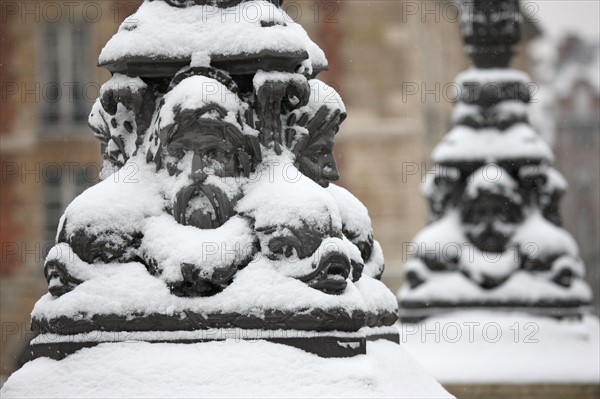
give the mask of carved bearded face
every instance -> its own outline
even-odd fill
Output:
[[[482,192],[477,197],[466,200],[466,204],[462,212],[462,222],[467,236],[472,243],[482,251],[496,253],[504,252],[510,239],[514,233],[518,224],[523,218],[521,206],[512,199],[504,195],[486,192]]]
[[[164,143],[166,152],[172,161],[167,161],[167,167],[171,173],[177,174],[182,173],[189,175],[193,183],[182,188],[176,195],[173,212],[175,219],[182,224],[194,226],[200,228],[217,228],[235,214],[232,201],[224,192],[214,185],[206,184],[206,176],[213,175],[223,178],[239,176],[244,169],[250,170],[250,159],[248,146],[241,145],[247,139],[233,126],[224,122],[207,118],[197,118],[192,111],[188,117],[180,120],[168,141]],[[191,162],[179,163],[186,156],[191,158]],[[179,166],[187,164],[187,170],[180,170]]]
[[[260,148],[257,138],[247,136],[243,131],[244,126],[239,121],[240,101],[233,101],[225,106],[215,102],[221,97],[216,99],[201,91],[209,82],[213,88],[218,88],[230,98],[238,98],[221,83],[203,76],[194,75],[181,80],[163,99],[157,123],[156,139],[155,145],[161,144],[155,158],[160,167],[165,166],[170,175],[187,177],[192,181],[177,192],[173,202],[173,216],[179,223],[200,228],[216,228],[222,225],[235,214],[234,205],[240,194],[237,183],[230,182],[234,186],[225,191],[213,181],[211,185],[209,177],[216,177],[226,179],[249,175],[253,167],[260,159]]]

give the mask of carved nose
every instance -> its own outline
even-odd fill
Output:
[[[339,172],[337,166],[335,162],[332,162],[325,167],[323,173],[325,178],[332,181],[336,181],[339,180]]]

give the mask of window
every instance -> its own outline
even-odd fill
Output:
[[[59,164],[53,163],[45,165],[44,174],[43,186],[45,202],[45,211],[44,240],[46,241],[44,258],[48,251],[54,244],[60,218],[71,201],[86,189],[94,184],[95,180],[86,169],[82,167],[66,168],[61,168]]]
[[[85,98],[85,90],[90,82],[90,69],[91,65],[89,24],[84,22],[59,22],[45,24],[42,29],[41,45],[40,72],[44,78],[41,89],[42,95],[42,120],[44,125],[58,126],[81,125],[86,123],[88,114],[92,104],[90,100]]]

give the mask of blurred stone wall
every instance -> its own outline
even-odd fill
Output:
[[[38,298],[48,291],[42,270],[43,259],[50,245],[47,229],[59,221],[47,219],[63,210],[48,209],[60,203],[64,207],[78,192],[71,187],[77,184],[81,188],[95,184],[101,161],[99,144],[88,127],[86,119],[77,121],[61,119],[60,123],[50,123],[42,117],[49,104],[60,102],[73,103],[71,87],[84,99],[79,102],[89,110],[98,94],[99,86],[110,77],[109,73],[96,67],[97,56],[106,42],[116,30],[121,21],[139,5],[140,1],[94,1],[60,2],[23,0],[25,1],[3,1],[1,8],[1,76],[0,147],[1,187],[0,191],[1,217],[0,243],[2,250],[0,265],[0,380],[4,380],[18,365],[31,336],[29,332],[30,312]],[[67,70],[74,68],[73,63],[85,57],[82,75],[70,78],[63,73],[59,81],[47,75],[49,42],[45,35],[46,29],[54,29],[58,32],[68,32],[73,38],[81,33],[72,26],[83,27],[86,33],[84,46],[75,52],[65,48],[63,42],[59,41],[56,56],[51,58],[59,62],[58,69]],[[57,203],[50,204],[47,193],[49,186],[55,191]],[[50,94],[57,86],[60,90],[59,99]],[[74,172],[84,168],[85,172],[83,179]],[[67,61],[63,56],[65,51],[72,52]]]

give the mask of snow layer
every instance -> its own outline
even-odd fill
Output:
[[[476,199],[481,192],[486,192],[504,196],[510,198],[516,203],[521,203],[521,199],[518,193],[518,183],[512,178],[508,172],[495,164],[489,164],[478,169],[469,176],[465,190],[467,197],[471,199]]]
[[[84,281],[90,280],[94,278],[99,278],[116,275],[120,272],[120,264],[116,263],[105,264],[99,263],[92,266],[79,258],[68,244],[64,243],[60,243],[51,248],[46,258],[46,262],[52,260],[56,260],[64,264],[68,264],[69,275],[79,280]]]
[[[476,302],[484,303],[489,302],[517,301],[534,304],[545,301],[549,302],[563,300],[578,300],[585,303],[591,300],[592,294],[588,285],[582,279],[575,279],[570,287],[563,287],[525,271],[515,271],[506,282],[494,289],[486,289],[482,288],[462,273],[452,272],[431,274],[426,283],[411,290],[406,284],[399,290],[398,297],[405,301],[441,301],[447,303]]]
[[[356,286],[361,293],[365,302],[367,310],[374,313],[377,313],[386,310],[397,314],[397,300],[393,293],[380,281],[368,276],[363,275],[359,281],[355,283]]]
[[[229,269],[240,263],[251,256],[254,240],[254,233],[247,220],[238,216],[233,217],[217,229],[201,229],[191,226],[185,226],[178,223],[168,214],[146,219],[141,249],[145,255],[151,258],[158,263],[162,272],[161,278],[168,282],[177,282],[183,279],[181,268],[181,264],[190,264],[199,268],[201,278],[210,280],[214,272],[223,269]]]
[[[185,298],[172,295],[164,281],[149,274],[143,265],[138,263],[120,264],[108,264],[101,267],[93,266],[93,271],[81,267],[84,279],[89,274],[95,278],[86,281],[65,295],[55,298],[48,293],[37,302],[32,313],[33,318],[54,318],[62,316],[89,319],[95,315],[116,314],[148,314],[157,313],[171,315],[188,311],[203,313],[221,313],[236,312],[261,316],[268,310],[298,311],[317,307],[323,309],[343,308],[350,312],[354,310],[396,312],[397,303],[392,293],[382,283],[365,275],[355,284],[349,283],[344,293],[340,295],[329,295],[309,287],[305,283],[282,274],[280,265],[263,257],[258,257],[243,270],[238,271],[231,285],[222,292],[211,297]],[[215,252],[213,247],[210,253],[215,256],[233,257],[233,250],[226,251],[221,248]],[[293,268],[295,263],[290,261],[288,267]]]
[[[361,241],[366,241],[372,233],[371,220],[369,216],[367,208],[348,190],[334,184],[330,184],[327,191],[334,199],[338,207],[343,223],[345,230],[356,234],[356,236],[352,238]]]
[[[305,30],[281,9],[266,1],[246,2],[234,7],[223,9],[212,6],[192,6],[184,8],[171,7],[165,1],[145,1],[137,11],[123,22],[118,32],[108,42],[102,51],[99,60],[100,65],[128,57],[151,57],[183,60],[190,59],[193,54],[204,50],[209,56],[220,55],[230,56],[242,54],[254,54],[266,49],[285,53],[307,51],[309,55],[308,69],[325,67],[327,63],[324,53],[308,36]],[[263,28],[262,24],[269,25]]]
[[[524,221],[515,234],[513,241],[520,243],[524,246],[531,245],[536,246],[533,248],[535,256],[558,254],[563,253],[575,257],[579,257],[579,250],[577,244],[573,238],[566,230],[551,223],[538,212],[534,212]]]
[[[545,188],[548,191],[556,191],[565,192],[568,188],[568,183],[564,177],[559,171],[551,167],[546,170],[547,183],[546,181]]]
[[[440,382],[450,384],[473,383],[477,384],[490,383],[524,384],[529,383],[577,383],[600,384],[600,324],[595,316],[585,316],[582,321],[560,320],[517,313],[492,313],[481,311],[463,311],[430,318],[424,322],[415,324],[405,324],[401,326],[401,345]]]
[[[245,194],[236,207],[237,212],[253,217],[257,229],[272,226],[291,226],[299,228],[303,226],[303,222],[324,229],[332,226],[338,230],[342,229],[342,221],[335,201],[324,189],[304,175],[295,167],[289,153],[281,157],[277,157],[272,154],[265,154],[263,163],[252,177],[245,190]]]
[[[365,263],[363,271],[363,276],[366,275],[370,277],[380,277],[384,271],[384,265],[385,261],[382,249],[380,243],[376,240],[374,240],[373,245],[371,258]]]
[[[224,342],[189,344],[111,343],[80,351],[60,361],[41,358],[34,360],[12,375],[3,387],[1,393],[3,398],[46,397],[51,398],[114,398],[165,397],[171,398],[226,397],[371,397],[420,398],[448,398],[452,397],[411,358],[399,345],[383,340],[368,343],[367,354],[350,358],[324,359],[295,348],[263,341],[253,342],[229,340]]]
[[[188,310],[201,313],[218,313],[239,312],[245,314],[262,315],[265,310],[274,309],[296,311],[302,309],[317,307],[322,309],[343,308],[351,311],[355,309],[364,310],[366,306],[356,286],[350,283],[342,295],[329,295],[313,289],[297,279],[284,276],[265,258],[253,262],[245,268],[237,273],[233,282],[226,290],[211,297],[185,298],[175,296],[171,294],[165,282],[150,275],[142,265],[137,263],[123,264],[118,274],[109,273],[101,278],[97,277],[81,284],[74,290],[58,298],[46,294],[36,304],[31,315],[36,318],[50,318],[63,316],[90,318],[95,314],[145,314],[158,313],[170,315]]]
[[[440,249],[444,250],[446,255],[454,254],[452,251],[453,248],[459,246],[468,241],[460,225],[460,215],[458,211],[450,210],[444,217],[428,225],[415,237],[413,250],[418,252],[414,254],[424,255],[427,253],[438,253]]]
[[[343,114],[347,113],[346,107],[339,93],[332,87],[318,79],[311,79],[309,82],[311,94],[309,98],[309,101],[306,107],[311,110],[309,114],[313,115],[324,105],[326,106],[330,114],[338,109]]]
[[[470,161],[486,161],[491,162],[499,160],[517,159],[522,158],[543,160],[551,162],[555,159],[548,144],[528,125],[523,123],[518,123],[503,131],[494,128],[476,129],[461,125],[454,127],[434,150],[432,156],[434,162],[439,163]]]
[[[471,68],[461,73],[457,76],[456,80],[459,85],[462,85],[466,82],[475,82],[481,85],[490,85],[508,82],[519,82],[526,83],[531,82],[529,75],[522,71],[514,69],[504,68],[495,68],[485,69]]]
[[[216,104],[226,109],[228,115],[220,118],[241,128],[237,122],[237,115],[245,111],[246,105],[241,101],[237,95],[228,90],[225,86],[214,79],[203,76],[196,75],[187,78],[183,80],[172,90],[164,96],[164,103],[160,109],[161,126],[167,126],[176,122],[176,114],[182,110],[195,110],[200,109],[210,104]],[[207,118],[211,117],[209,113],[201,116]]]
[[[163,209],[166,205],[161,194],[162,182],[156,178],[155,165],[148,164],[140,157],[133,157],[122,168],[99,183],[91,187],[74,199],[66,209],[64,214],[67,220],[67,236],[79,229],[85,229],[87,233],[97,235],[108,231],[117,232],[130,232],[140,229],[145,219],[152,216],[157,216],[163,213]]]

